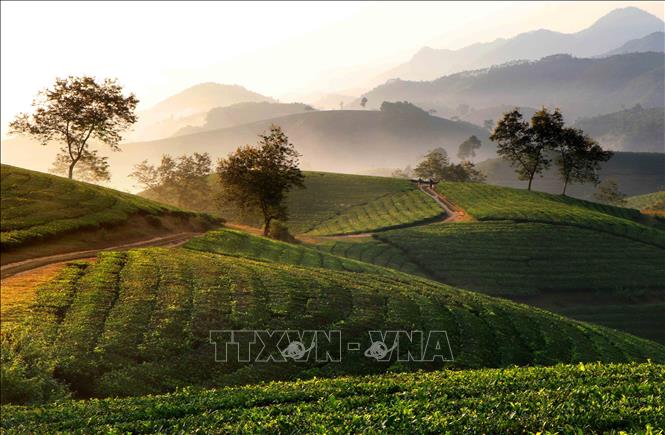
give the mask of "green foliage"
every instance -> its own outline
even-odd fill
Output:
[[[121,224],[134,214],[160,215],[167,214],[185,214],[176,208],[164,205],[129,194],[98,186],[10,166],[2,165],[1,173],[2,193],[0,230],[0,246],[3,251],[19,247],[32,242],[82,229],[88,229]]]
[[[482,184],[466,183],[444,183],[437,184],[436,189],[475,218],[481,221],[511,220],[518,222],[536,222],[567,226],[572,226],[604,232],[653,245],[665,249],[665,232],[639,223],[642,217],[638,211],[629,209],[595,203],[562,196]]]
[[[415,175],[421,178],[439,180],[444,179],[446,169],[450,164],[446,150],[442,148],[437,148],[428,152],[414,170]]]
[[[665,423],[665,366],[655,364],[581,364],[544,367],[453,371],[447,370],[428,373],[406,373],[274,383],[212,390],[184,389],[168,395],[94,401],[67,401],[40,407],[5,407],[0,428],[3,433],[37,432],[41,433],[72,432],[143,433],[147,432],[224,433],[443,433],[630,433],[661,434]]]
[[[215,239],[205,237],[191,242],[190,249],[153,248],[102,254],[94,264],[70,266],[55,280],[37,289],[37,297],[31,313],[21,326],[28,336],[53,349],[52,379],[68,381],[74,395],[81,397],[95,396],[138,395],[170,391],[185,386],[218,386],[272,380],[386,372],[392,370],[435,369],[445,367],[505,367],[515,364],[547,364],[584,361],[624,362],[641,360],[665,361],[665,347],[619,332],[569,320],[541,310],[461,290],[405,274],[309,250],[275,252],[275,257],[318,254],[322,264],[312,268],[242,258],[249,248],[237,239],[235,251],[221,241],[223,255],[194,249],[217,250]],[[295,364],[216,362],[209,334],[211,329],[340,330],[342,335],[341,362],[324,364],[312,361]],[[368,330],[413,330],[446,330],[450,338],[454,362],[379,364],[347,349],[346,342],[359,342],[364,349],[370,345]],[[294,245],[257,238],[260,255],[268,255],[266,246],[300,248]],[[348,264],[361,265],[353,272],[341,271]],[[20,353],[11,360],[24,358]]]
[[[43,90],[33,102],[34,111],[30,114],[21,113],[10,124],[10,132],[31,136],[44,145],[56,140],[62,144],[58,158],[62,164],[68,164],[68,178],[72,178],[75,165],[82,160],[89,166],[101,168],[101,174],[108,173],[106,162],[95,153],[89,151],[89,140],[94,140],[107,145],[114,151],[120,150],[118,146],[122,138],[120,134],[138,120],[134,112],[139,100],[132,94],[125,97],[119,84],[116,79],[106,79],[99,84],[94,77],[86,76],[78,77],[70,76],[65,79],[57,78],[52,88]]]
[[[304,188],[304,177],[299,168],[298,154],[286,135],[279,126],[271,125],[270,134],[259,135],[260,140],[256,147],[247,146],[239,148],[225,159],[218,161],[217,173],[221,187],[221,198],[223,203],[233,204],[243,212],[253,211],[260,212],[263,219],[264,235],[268,235],[271,221],[275,219],[288,220],[287,208],[285,204],[285,195],[294,187]]]
[[[362,205],[355,206],[342,211],[336,216],[320,223],[307,234],[315,235],[352,234],[383,230],[427,222],[442,216],[443,212],[439,205],[429,196],[418,190],[410,190],[408,191],[386,195]]]
[[[482,142],[474,135],[473,135],[459,145],[457,157],[461,160],[467,160],[476,156],[476,150],[482,146]]]
[[[211,159],[208,153],[194,153],[190,156],[184,154],[174,159],[168,154],[163,155],[159,166],[149,165],[147,159],[134,166],[134,170],[129,176],[135,179],[146,190],[150,191],[152,195],[167,203],[180,207],[192,209],[197,207],[203,202],[210,202],[212,194],[207,178],[211,173]]]

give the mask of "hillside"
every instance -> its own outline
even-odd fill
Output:
[[[643,219],[636,210],[616,208],[558,196],[486,185],[457,183],[440,183],[436,188],[478,221],[418,226],[379,233],[370,238],[356,239],[330,239],[314,246],[320,250],[398,269],[403,262],[420,274],[447,284],[521,301],[578,318],[624,330],[665,343],[662,320],[662,310],[665,306],[664,287],[665,275],[661,266],[665,244],[665,231],[639,223]]]
[[[22,373],[41,373],[42,383],[65,382],[76,397],[140,395],[163,392],[186,386],[216,386],[301,377],[378,373],[391,369],[410,370],[419,368],[434,369],[444,367],[502,367],[529,364],[545,365],[560,362],[595,361],[619,362],[641,360],[665,361],[665,347],[621,332],[577,322],[530,307],[461,290],[419,278],[379,268],[365,272],[348,272],[325,268],[252,260],[231,251],[223,255],[184,248],[151,248],[121,252],[102,252],[94,263],[76,262],[64,268],[58,277],[37,288],[35,301],[22,323],[15,324],[16,337],[4,341],[5,345],[15,343],[10,354]],[[278,352],[267,350],[275,359],[260,363],[216,362],[210,330],[266,330],[340,330],[340,341],[320,345],[340,355],[340,362],[318,363],[310,359],[299,364],[281,364]],[[451,349],[443,351],[446,360],[451,351],[454,361],[374,363],[360,352],[348,350],[347,342],[359,342],[361,350],[370,346],[368,330],[446,330]],[[3,385],[3,394],[33,394],[24,391],[20,374]],[[31,345],[21,344],[21,336],[30,338]],[[30,352],[31,358],[25,361],[22,352]],[[208,239],[207,244],[214,248],[214,239]]]
[[[239,125],[252,123],[258,121],[285,116],[297,113],[301,113],[314,110],[312,107],[301,103],[275,103],[265,101],[261,102],[253,102],[239,103],[224,107],[217,107],[212,109],[206,114],[204,123],[199,126],[187,126],[177,131],[174,135],[178,136],[231,127]]]
[[[94,401],[73,401],[38,407],[5,407],[0,424],[3,433],[11,434],[27,430],[46,433],[77,431],[141,433],[171,431],[186,432],[329,433],[330,428],[338,428],[339,433],[412,433],[445,432],[462,433],[583,432],[612,433],[616,431],[636,433],[665,426],[662,412],[665,380],[665,368],[656,364],[579,364],[540,368],[512,368],[499,370],[447,371],[411,374],[406,373],[277,383],[202,391],[189,389],[168,395]],[[594,407],[588,406],[592,396]]]
[[[639,195],[661,190],[665,185],[665,174],[662,170],[665,166],[665,153],[640,153],[616,152],[608,162],[602,163],[599,175],[601,180],[614,180],[618,184],[620,191],[628,195]],[[478,162],[478,167],[487,177],[487,182],[491,184],[509,187],[525,188],[528,183],[518,180],[514,170],[507,161],[496,158]],[[549,169],[542,178],[535,178],[533,185],[534,190],[557,194],[561,193],[562,184],[555,169]],[[587,183],[585,184],[575,184],[568,186],[567,194],[576,197],[586,199],[592,199],[596,188],[593,184]]]
[[[624,51],[618,48],[632,40],[645,37],[653,32],[662,32],[664,24],[661,19],[635,7],[629,7],[622,9],[616,9],[598,20],[590,27],[581,31],[569,34],[543,29],[522,33],[509,39],[501,38],[491,42],[473,44],[457,50],[441,49],[425,47],[420,50],[407,62],[388,71],[376,79],[383,81],[396,78],[407,80],[432,80],[441,76],[468,70],[483,68],[520,59],[533,60],[556,54],[565,53],[580,57],[589,57],[601,55],[615,49]],[[639,48],[631,45],[625,48]]]
[[[641,38],[628,41],[620,47],[605,53],[606,56],[610,56],[618,54],[622,54],[634,52],[661,52],[665,51],[665,32],[660,31],[652,33]]]
[[[665,149],[665,108],[643,109],[640,105],[632,108],[591,118],[580,119],[575,122],[574,126],[581,129],[599,142],[604,148],[621,151],[652,152],[662,153]]]
[[[187,212],[133,195],[94,185],[5,165],[1,165],[2,191],[0,228],[1,232],[0,247],[3,253],[2,264],[35,256],[69,251],[84,247],[107,246],[120,241],[124,242],[147,239],[153,236],[179,231],[190,231],[209,227],[211,223],[208,217]]]
[[[151,140],[170,136],[180,129],[190,125],[202,125],[205,121],[207,112],[214,108],[227,106],[239,103],[250,102],[275,102],[271,98],[246,89],[238,85],[228,85],[209,82],[195,85],[165,99],[150,108],[139,113],[139,122],[134,127],[126,139],[130,141]]]
[[[661,191],[653,193],[629,197],[627,199],[627,206],[631,208],[647,211],[665,212],[665,191]]]
[[[601,58],[576,58],[569,55],[555,55],[532,61],[516,61],[480,70],[470,71],[444,76],[432,81],[414,81],[392,80],[366,93],[369,107],[377,107],[384,101],[409,101],[421,107],[435,109],[444,116],[463,103],[475,109],[480,109],[500,105],[540,107],[545,106],[560,107],[568,120],[583,116],[591,116],[616,111],[639,104],[646,108],[663,107],[665,53],[631,53]]]

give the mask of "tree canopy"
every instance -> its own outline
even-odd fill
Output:
[[[67,163],[67,176],[72,179],[76,163],[82,162],[103,178],[108,176],[108,164],[95,152],[89,150],[90,140],[95,140],[110,147],[114,151],[120,150],[118,146],[122,138],[121,133],[137,121],[135,110],[138,100],[132,93],[125,98],[121,87],[115,79],[105,79],[99,84],[94,77],[86,76],[78,77],[70,76],[64,79],[58,78],[53,86],[40,92],[37,99],[33,103],[34,110],[31,114],[20,113],[10,125],[10,133],[23,134],[36,138],[43,146],[54,141],[63,144],[56,159],[56,168],[60,168]]]
[[[270,235],[271,222],[275,219],[283,221],[289,219],[285,203],[285,195],[294,187],[304,188],[304,177],[299,168],[299,155],[280,126],[272,125],[269,134],[262,134],[256,146],[245,146],[239,148],[225,159],[220,160],[217,169],[221,191],[221,198],[223,202],[230,202],[239,207],[241,211],[246,212],[258,209],[263,216],[264,226],[263,232],[266,236]]]

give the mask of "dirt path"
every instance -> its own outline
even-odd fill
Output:
[[[106,251],[120,251],[134,248],[155,246],[172,247],[179,246],[185,243],[193,237],[203,233],[197,232],[182,232],[131,243],[108,247],[100,249],[95,249],[71,252],[29,259],[12,263],[5,264],[0,267],[0,277],[4,279],[11,276],[40,268],[51,264],[74,260],[95,257],[99,252]]]
[[[456,206],[446,198],[435,190],[425,185],[419,186],[419,190],[431,197],[446,213],[442,221],[437,221],[433,223],[441,222],[450,223],[467,221],[471,219],[469,215],[465,213],[465,211]],[[345,234],[340,235],[320,236],[315,237],[315,239],[342,239],[365,238],[373,236],[376,232],[367,232],[363,233]],[[425,224],[416,224],[411,226],[429,225],[432,223],[427,223]]]
[[[443,208],[446,212],[446,217],[443,221],[448,223],[455,222],[467,221],[471,218],[461,209],[457,207],[445,197],[439,193],[433,188],[426,186],[419,186],[420,190],[434,199],[437,204]]]

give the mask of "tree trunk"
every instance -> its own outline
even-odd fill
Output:
[[[71,162],[68,169],[68,177],[69,179],[73,179],[73,174],[74,166],[76,165],[77,161],[75,160]]]
[[[263,236],[268,237],[269,235],[269,231],[270,223],[272,219],[272,217],[264,217],[265,225],[264,224]]]
[[[568,178],[566,177],[564,181],[563,190],[562,195],[565,196],[566,196],[566,190],[568,182]]]
[[[528,191],[532,190],[531,189],[532,183],[532,181],[535,175],[535,173],[532,173],[529,178],[528,187]]]

